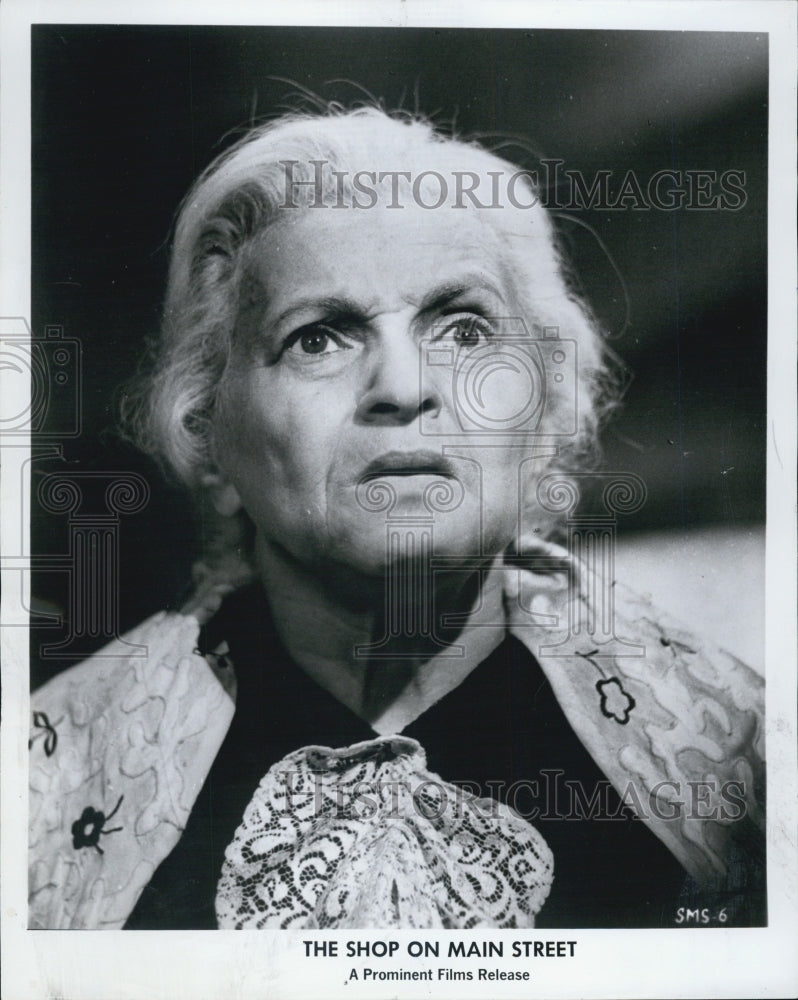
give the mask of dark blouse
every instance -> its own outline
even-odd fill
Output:
[[[445,780],[507,803],[536,826],[554,854],[554,881],[550,896],[535,919],[540,928],[673,927],[679,907],[697,906],[694,883],[659,839],[626,809],[571,728],[536,660],[518,640],[510,636],[461,683],[403,730],[403,735],[416,739],[426,751],[428,769]],[[229,597],[201,635],[200,650],[214,650],[223,638],[228,642],[239,686],[234,720],[197,800],[181,840],[154,875],[127,921],[126,929],[211,929],[216,927],[214,902],[224,853],[260,780],[271,766],[287,754],[312,743],[338,748],[376,737],[373,730],[295,665],[277,637],[261,586],[254,585]]]

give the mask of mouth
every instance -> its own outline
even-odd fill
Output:
[[[382,477],[437,476],[455,479],[455,474],[450,462],[442,456],[432,451],[419,450],[410,452],[390,451],[378,457],[368,464],[361,474],[360,481],[365,482]]]

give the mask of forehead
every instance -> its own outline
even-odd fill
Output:
[[[509,297],[514,293],[513,276],[500,233],[478,209],[454,209],[446,205],[429,211],[411,204],[397,210],[380,203],[369,209],[325,208],[283,209],[276,222],[257,237],[249,251],[248,274],[275,304],[299,292],[317,291],[320,295],[344,293],[368,301],[377,300],[383,308],[400,308],[402,304],[420,301],[433,284],[456,277],[460,273],[484,274]]]

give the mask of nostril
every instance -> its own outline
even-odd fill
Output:
[[[438,404],[434,398],[427,397],[423,399],[419,408],[421,413],[426,413],[432,410],[438,410]]]
[[[378,415],[395,416],[401,413],[406,413],[409,418],[417,413],[426,413],[437,409],[437,405],[434,399],[427,397],[419,405],[413,404],[405,407],[399,404],[384,400],[375,402],[369,407],[369,413],[373,415]]]

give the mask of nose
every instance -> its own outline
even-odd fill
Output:
[[[441,396],[427,367],[422,363],[423,355],[419,345],[411,330],[397,324],[390,324],[376,333],[369,350],[369,363],[364,390],[356,413],[362,422],[383,425],[401,425],[411,423],[422,415],[436,416],[441,407]]]

